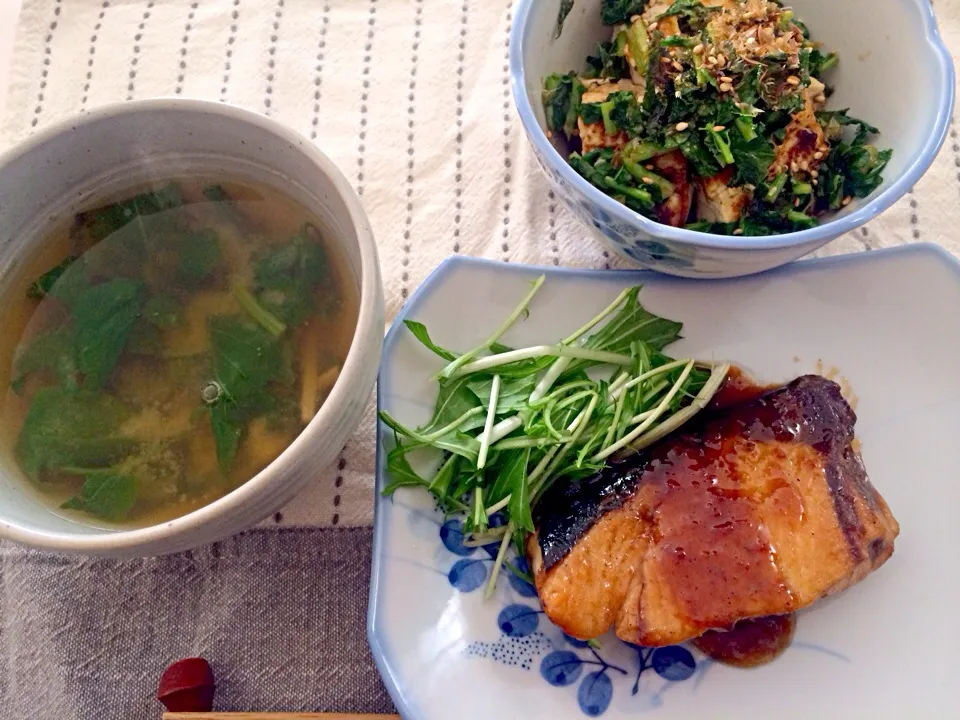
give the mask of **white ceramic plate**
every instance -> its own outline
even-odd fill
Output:
[[[857,431],[871,478],[903,527],[892,560],[861,584],[800,614],[795,642],[782,658],[755,670],[738,670],[712,663],[692,648],[637,649],[608,636],[597,651],[569,640],[542,615],[532,588],[504,573],[494,598],[486,602],[478,588],[493,565],[484,549],[468,554],[457,541],[456,521],[445,524],[426,493],[410,490],[377,501],[369,634],[374,656],[396,705],[407,720],[495,720],[597,716],[616,720],[646,713],[658,719],[725,718],[943,718],[960,709],[960,687],[954,672],[960,629],[960,579],[955,552],[960,546],[960,455],[956,450],[960,437],[960,264],[938,247],[922,246],[795,264],[783,270],[737,281],[685,281],[639,272],[598,272],[532,268],[455,257],[440,266],[409,302],[387,337],[380,374],[380,405],[408,424],[427,421],[436,394],[431,377],[442,365],[401,325],[404,317],[424,322],[439,345],[467,350],[496,328],[540,272],[548,276],[527,320],[513,329],[503,342],[516,346],[556,340],[589,319],[624,287],[643,282],[641,302],[652,311],[684,322],[684,340],[669,349],[674,354],[735,361],[764,382],[784,381],[821,367],[837,369],[859,398]],[[383,452],[378,457],[378,488],[386,483]],[[381,425],[380,444],[392,441]]]

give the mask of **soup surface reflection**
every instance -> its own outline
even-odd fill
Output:
[[[31,264],[36,273],[23,280],[22,306],[5,309],[10,347],[5,352],[2,440],[24,475],[55,512],[94,526],[142,527],[183,515],[227,494],[271,463],[304,428],[333,388],[353,338],[358,311],[357,291],[345,261],[311,212],[268,186],[191,176],[129,189],[64,222],[48,236]]]

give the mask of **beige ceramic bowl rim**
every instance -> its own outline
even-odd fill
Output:
[[[26,156],[48,141],[84,126],[107,120],[160,111],[194,114],[216,115],[235,122],[247,124],[277,136],[298,150],[326,175],[339,198],[344,202],[357,235],[361,267],[359,312],[354,336],[339,378],[326,401],[308,425],[277,459],[248,481],[225,496],[184,516],[142,529],[108,530],[94,534],[76,534],[29,529],[8,522],[0,516],[0,536],[36,548],[78,553],[110,553],[161,543],[196,531],[213,519],[236,513],[268,487],[281,482],[282,467],[294,456],[302,451],[319,431],[337,421],[341,408],[349,398],[352,380],[361,374],[364,349],[362,340],[371,336],[371,325],[376,323],[379,269],[375,241],[368,218],[357,195],[341,171],[311,140],[273,119],[238,107],[216,102],[183,98],[157,98],[105,105],[51,124],[0,155],[0,173],[15,160]]]

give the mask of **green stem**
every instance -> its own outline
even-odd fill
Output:
[[[501,383],[501,379],[499,375],[495,375],[493,378],[488,408],[487,414],[483,430],[480,439],[480,447],[478,457],[477,466],[478,470],[482,470],[485,466],[490,445],[492,432],[495,419]]]
[[[679,411],[632,444],[631,450],[639,451],[647,447],[675,430],[687,422],[707,405],[719,389],[726,378],[730,368],[730,364],[726,364],[715,367],[709,378],[691,404]]]
[[[511,351],[490,356],[464,364],[456,369],[448,379],[452,379],[457,377],[491,369],[516,362],[543,357],[566,357],[589,360],[594,362],[625,366],[632,363],[632,358],[628,355],[575,347],[541,345]]]
[[[485,590],[485,596],[488,600],[495,590],[499,573],[504,561],[515,526],[511,520],[506,526],[507,530],[504,534],[487,586]]]
[[[644,422],[617,442],[598,453],[590,459],[594,462],[603,461],[621,449],[630,445],[640,437],[649,427],[653,425],[662,413],[666,411],[675,396],[686,381],[693,369],[695,362],[690,360],[671,390],[666,394],[652,414],[650,414]]]
[[[268,332],[275,337],[282,335],[286,330],[286,325],[278,318],[262,306],[252,294],[240,282],[234,282],[231,289],[233,294],[247,313]]]
[[[526,311],[531,301],[545,281],[545,276],[541,275],[534,282],[532,288],[502,325],[481,345],[465,353],[449,364],[441,371],[440,376],[449,379],[463,366],[496,343],[502,336]]]

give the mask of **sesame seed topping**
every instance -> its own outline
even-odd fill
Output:
[[[738,228],[734,229],[732,234],[735,235],[742,235],[743,233],[743,229],[741,228]]]
[[[705,48],[703,44],[697,44],[693,49],[693,53],[698,55],[703,53]]]
[[[652,178],[645,176],[643,177],[642,178],[642,182],[646,184],[652,184],[653,182]]]
[[[791,85],[798,86],[801,82],[799,78],[795,76],[791,75],[786,78],[786,82]]]
[[[716,125],[712,128],[714,132],[721,132],[725,130],[725,126],[721,125]]]
[[[661,62],[665,64],[669,64],[673,62],[671,58],[667,56],[663,56],[662,58],[661,56]]]
[[[689,123],[685,122],[679,122],[675,127],[676,131],[681,132],[686,131],[689,127]]]
[[[794,204],[793,202],[794,207],[799,207],[800,203],[800,199],[798,196],[796,199],[795,197]]]
[[[707,59],[707,63],[710,65],[717,65],[718,61],[716,57],[714,56],[709,56]]]
[[[681,71],[684,69],[683,68],[682,64],[676,61],[675,60],[672,64],[673,68],[677,70],[677,71]]]
[[[646,164],[644,167],[648,170],[654,170],[654,165],[652,164]]]

